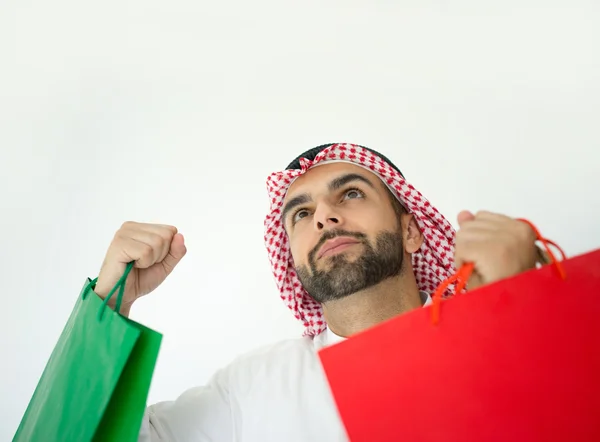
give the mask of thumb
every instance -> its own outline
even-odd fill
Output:
[[[476,268],[475,268],[467,282],[467,286],[470,291],[482,285],[483,284],[483,280]],[[463,228],[465,224],[471,221],[475,220],[475,215],[471,212],[466,210],[462,210],[457,216],[457,220],[460,227]],[[454,261],[455,267],[458,271],[465,263],[465,261],[462,257],[462,254],[460,252],[455,254]]]
[[[464,223],[471,221],[475,219],[475,215],[470,212],[471,211],[463,210],[458,214],[457,219],[459,225],[462,229]]]
[[[170,274],[174,268],[181,260],[187,252],[183,235],[178,232],[173,238],[171,242],[169,251],[163,260],[163,264],[168,274]]]
[[[462,211],[457,214],[457,220],[460,228],[462,229],[467,222],[475,220],[475,216],[472,212],[465,210]],[[463,255],[462,250],[460,246],[458,246],[455,251],[454,258],[454,264],[456,269],[460,269],[464,263]],[[462,233],[458,232],[457,235],[458,236]]]

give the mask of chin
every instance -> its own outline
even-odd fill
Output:
[[[330,269],[331,267],[336,265],[351,264],[355,262],[359,259],[361,255],[359,253],[347,251],[345,251],[336,254],[324,257],[319,260],[320,264],[318,267],[324,267],[320,270]]]

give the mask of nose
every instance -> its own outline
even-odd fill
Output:
[[[330,206],[326,204],[320,204],[315,212],[314,217],[314,223],[316,231],[321,231],[330,229],[335,228],[339,228],[343,221],[339,213],[338,213]]]

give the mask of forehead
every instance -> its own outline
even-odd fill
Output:
[[[377,189],[382,189],[384,185],[376,175],[362,167],[350,163],[340,162],[334,163],[326,163],[312,168],[302,175],[297,178],[290,186],[284,199],[284,203],[291,198],[298,194],[305,193],[327,192],[329,184],[332,180],[339,176],[351,173],[360,175],[370,181]]]

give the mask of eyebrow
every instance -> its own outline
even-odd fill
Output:
[[[349,173],[336,178],[330,182],[328,187],[330,191],[334,191],[339,189],[349,183],[355,181],[360,181],[368,185],[372,188],[375,189],[374,185],[366,178],[360,174],[354,173]]]
[[[355,173],[348,173],[332,180],[328,185],[329,191],[334,191],[338,190],[347,184],[354,181],[360,181],[375,189],[375,185],[362,175]],[[285,220],[288,213],[296,207],[312,201],[310,194],[304,193],[293,198],[285,204],[282,213],[282,219]]]
[[[308,193],[304,193],[295,197],[286,203],[283,209],[282,214],[282,220],[285,220],[287,215],[290,211],[296,207],[307,203],[311,201],[312,199]]]

